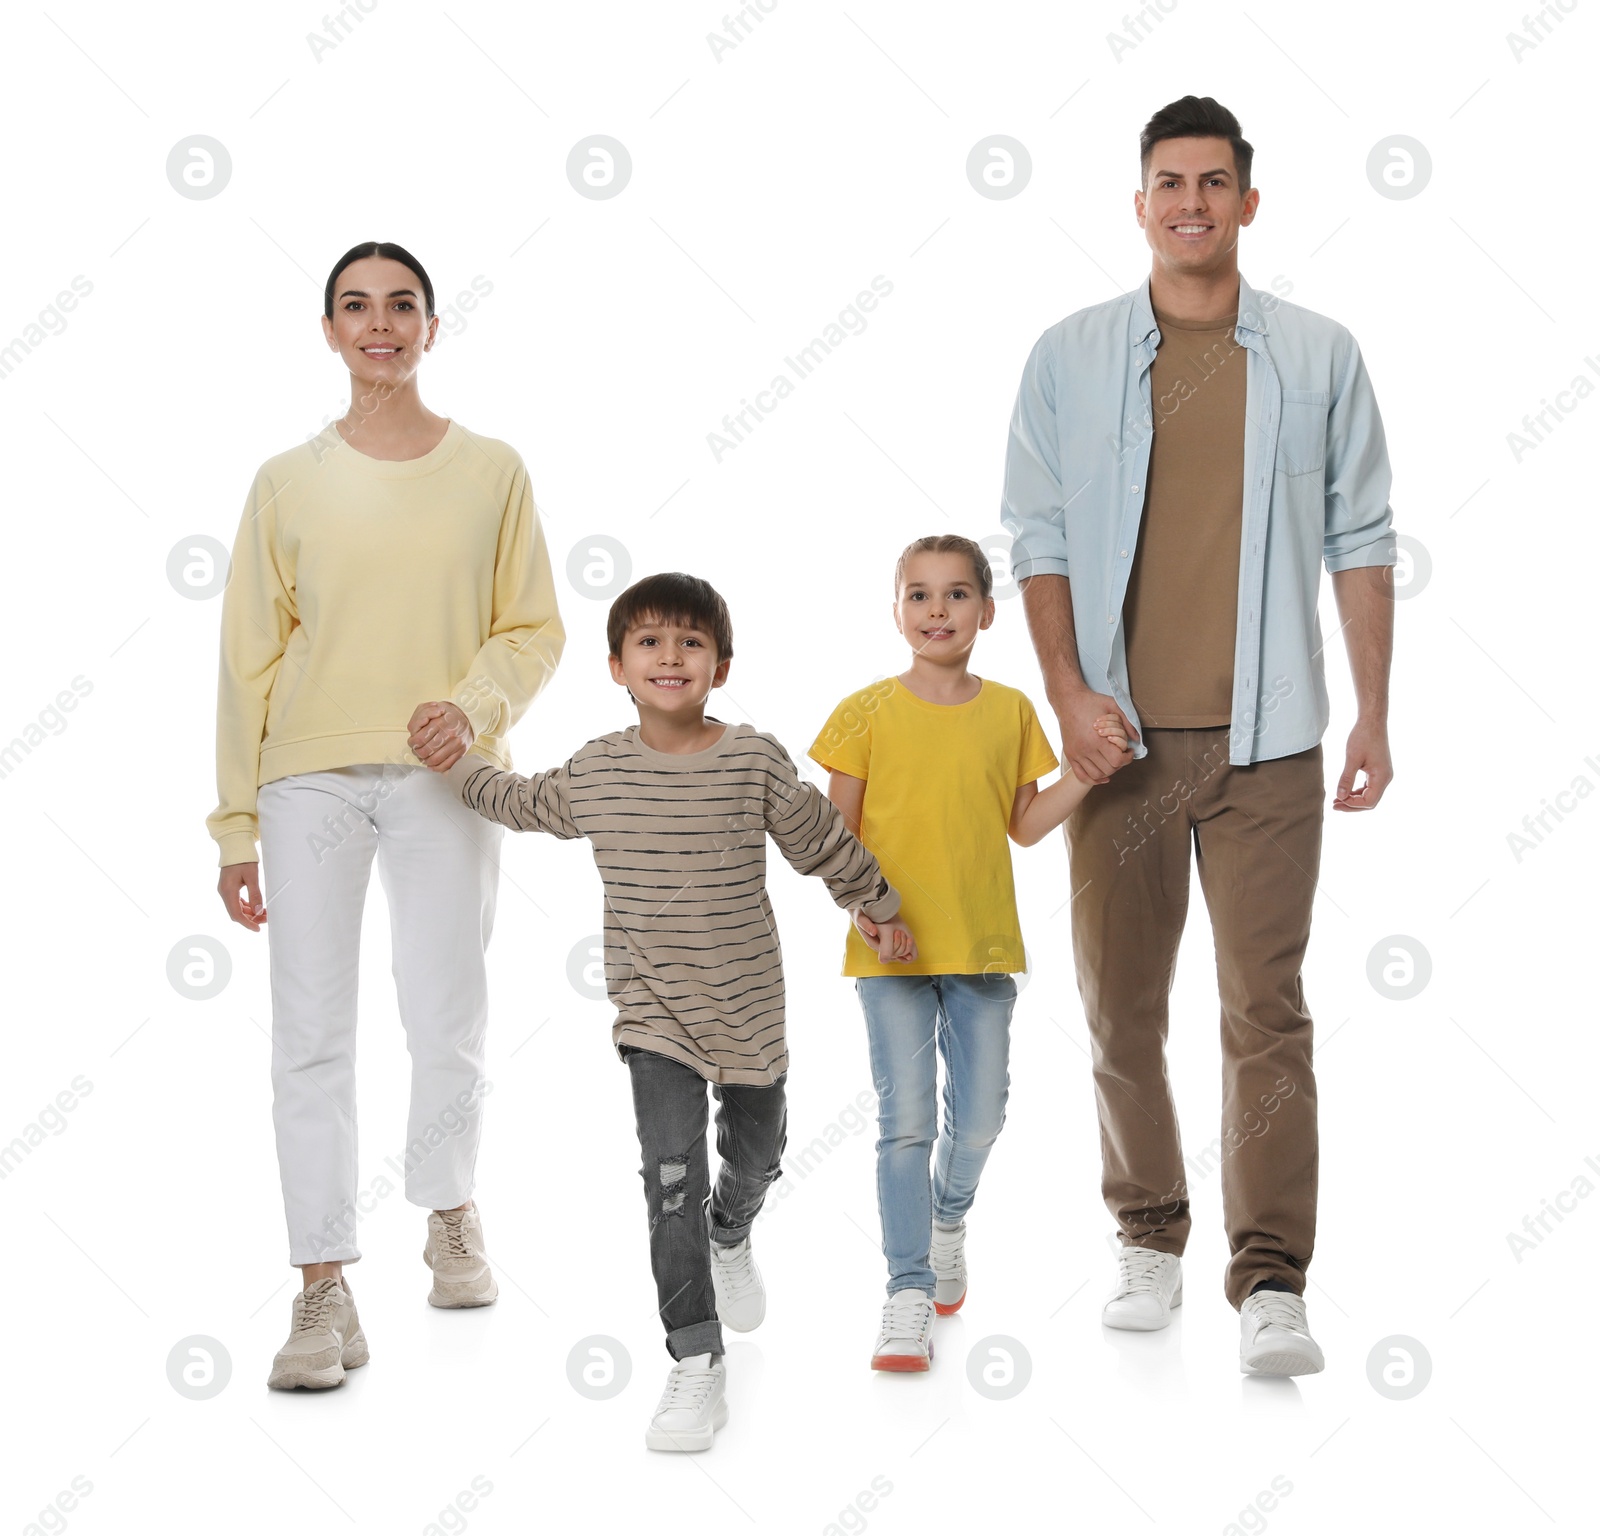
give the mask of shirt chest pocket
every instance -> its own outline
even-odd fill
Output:
[[[1275,463],[1277,471],[1291,477],[1319,471],[1324,467],[1329,396],[1327,391],[1283,390]]]

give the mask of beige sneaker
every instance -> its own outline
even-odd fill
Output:
[[[458,1212],[430,1212],[428,1219],[428,1236],[423,1255],[435,1278],[427,1300],[432,1306],[449,1308],[482,1306],[492,1303],[498,1297],[498,1287],[487,1262],[480,1216],[475,1203]]]
[[[267,1386],[277,1389],[337,1387],[343,1383],[346,1371],[368,1363],[369,1349],[359,1321],[353,1295],[347,1281],[329,1277],[313,1283],[294,1297],[291,1330],[288,1340],[275,1357]]]

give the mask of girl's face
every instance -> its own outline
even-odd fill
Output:
[[[333,319],[323,318],[323,328],[331,350],[338,351],[353,377],[373,387],[396,386],[408,380],[434,341],[439,317],[425,318],[425,298],[418,275],[399,262],[383,257],[367,257],[352,263],[339,274],[334,286]]]
[[[991,625],[995,611],[994,598],[983,599],[971,560],[960,553],[922,552],[907,559],[894,612],[897,627],[916,653],[932,661],[955,661],[969,653],[979,631]]]

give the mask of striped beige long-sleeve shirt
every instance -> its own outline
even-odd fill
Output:
[[[612,1044],[651,1050],[680,1061],[715,1083],[766,1085],[787,1071],[784,986],[779,938],[765,883],[766,836],[769,832],[795,870],[822,877],[837,905],[881,921],[898,913],[900,897],[818,787],[802,779],[779,741],[745,724],[730,724],[712,747],[690,754],[663,754],[640,741],[637,726],[593,739],[559,768],[526,776],[493,768],[469,753],[453,770],[463,801],[483,817],[516,829],[589,840],[605,888],[604,957],[607,992],[617,1011]]]

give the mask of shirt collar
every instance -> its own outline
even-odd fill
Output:
[[[1150,281],[1148,275],[1140,286],[1126,295],[1131,301],[1128,338],[1131,347],[1139,347],[1159,330],[1150,298]],[[1252,331],[1264,337],[1269,331],[1268,314],[1255,290],[1250,286],[1241,273],[1239,280],[1239,297],[1236,330]]]

